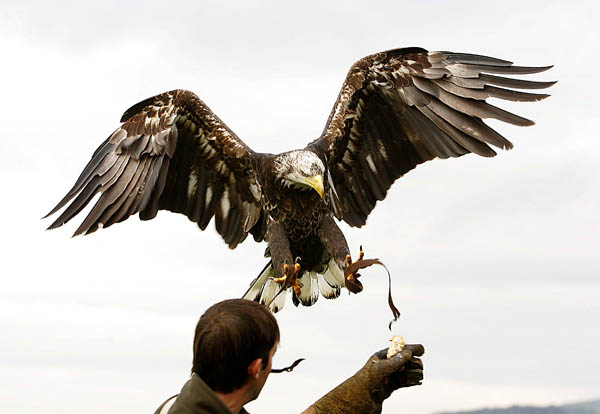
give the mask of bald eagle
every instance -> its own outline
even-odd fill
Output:
[[[402,48],[369,55],[352,65],[320,137],[301,149],[275,154],[254,152],[227,127],[194,93],[184,90],[169,91],[145,100],[129,108],[121,118],[122,124],[100,145],[70,191],[48,215],[52,214],[69,204],[48,229],[60,227],[80,212],[98,193],[102,194],[73,235],[87,234],[121,221],[138,212],[142,220],[154,219],[159,209],[182,213],[204,230],[213,216],[217,231],[232,250],[251,233],[256,241],[267,241],[268,264],[250,286],[244,297],[266,303],[275,312],[283,307],[286,294],[275,296],[281,287],[291,290],[294,304],[313,305],[319,297],[336,298],[347,283],[343,271],[349,263],[349,251],[346,240],[335,220],[342,220],[351,226],[361,227],[379,200],[383,200],[394,181],[420,164],[435,158],[454,158],[471,152],[486,157],[497,155],[490,145],[502,149],[512,149],[512,143],[484,123],[482,119],[493,118],[519,126],[529,126],[534,122],[486,103],[488,97],[512,101],[536,101],[550,96],[514,90],[547,88],[554,83],[522,80],[501,76],[539,73],[550,68],[513,66],[509,61],[479,55],[445,52],[429,52],[420,48]]]

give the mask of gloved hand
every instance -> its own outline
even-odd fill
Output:
[[[422,345],[405,345],[402,352],[389,359],[386,358],[387,348],[372,355],[364,366],[354,375],[324,396],[305,411],[306,414],[377,414],[381,413],[383,401],[390,396],[392,392],[399,388],[420,385],[423,378],[423,365],[419,357],[423,355],[424,349]]]

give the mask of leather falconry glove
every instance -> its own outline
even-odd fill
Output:
[[[381,414],[383,401],[390,396],[392,392],[399,388],[420,385],[423,378],[423,362],[418,358],[424,354],[424,347],[420,345],[406,345],[401,352],[389,359],[386,358],[387,348],[372,355],[367,362],[358,372],[317,401],[304,413],[309,414]]]

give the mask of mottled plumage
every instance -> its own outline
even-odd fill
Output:
[[[421,163],[436,158],[458,157],[470,152],[489,157],[496,154],[491,146],[510,150],[512,144],[482,121],[489,117],[520,126],[533,125],[530,121],[486,103],[488,97],[514,101],[537,101],[549,95],[517,91],[512,89],[544,89],[554,82],[538,82],[514,79],[498,75],[518,75],[542,72],[550,67],[518,67],[507,61],[483,56],[445,52],[431,52],[418,48],[404,48],[369,55],[352,65],[321,136],[303,149],[275,155],[252,152],[193,92],[182,90],[167,92],[145,100],[127,110],[121,120],[122,124],[96,151],[71,190],[49,215],[67,206],[50,228],[59,227],[75,216],[100,192],[100,197],[74,234],[88,234],[139,213],[141,220],[153,219],[160,209],[184,214],[203,230],[214,216],[217,231],[232,250],[251,233],[257,242],[266,239],[271,260],[251,285],[245,297],[269,303],[280,287],[272,279],[281,276],[284,263],[292,264],[297,257],[301,258],[300,293],[293,293],[294,304],[312,305],[320,294],[328,298],[338,297],[344,284],[343,272],[348,245],[333,217],[355,226],[362,226],[378,200],[382,200],[395,180]],[[270,305],[274,311],[281,309],[285,298],[283,293]]]

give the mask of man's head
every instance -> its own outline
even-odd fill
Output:
[[[201,317],[196,327],[194,342],[194,358],[192,372],[197,374],[214,392],[229,393],[241,387],[250,380],[256,381],[258,395],[269,373],[271,360],[275,349],[279,341],[279,330],[276,320],[266,307],[255,302],[242,299],[229,299],[211,306]]]

